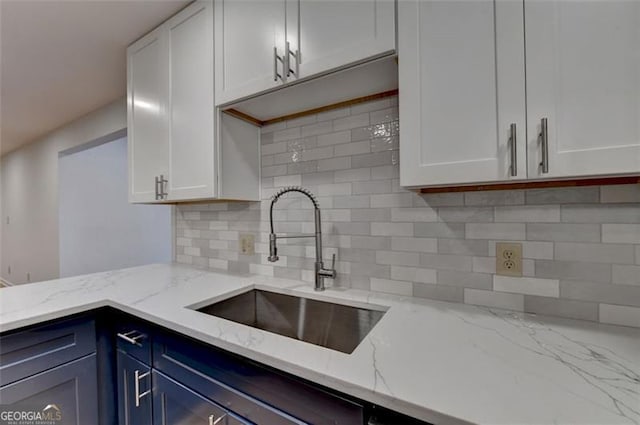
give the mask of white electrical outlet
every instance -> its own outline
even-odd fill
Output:
[[[240,234],[239,242],[240,248],[240,253],[244,255],[253,255],[255,252],[255,238],[253,234]]]
[[[496,245],[496,274],[500,275],[520,277],[522,276],[522,243],[506,243],[498,242]]]

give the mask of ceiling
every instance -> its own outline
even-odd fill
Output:
[[[126,47],[189,3],[189,0],[46,0],[42,1],[20,0],[0,0],[0,156],[35,140],[51,131],[126,94]]]

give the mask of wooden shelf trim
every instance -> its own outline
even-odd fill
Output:
[[[232,108],[222,111],[238,118],[259,126],[263,126],[289,120],[337,109],[351,106],[384,98],[398,95],[398,89],[388,91],[374,94],[336,103],[299,112],[287,115],[266,120],[260,120],[252,116]]]
[[[418,189],[420,193],[435,193],[458,192],[481,191],[512,190],[548,188],[573,187],[604,185],[640,184],[640,176],[623,176],[621,177],[605,177],[563,180],[536,181],[526,182],[505,183],[483,184],[464,186],[455,186],[424,188]]]

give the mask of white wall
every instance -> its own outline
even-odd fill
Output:
[[[29,272],[31,281],[53,279],[59,277],[58,206],[58,156],[59,152],[100,139],[114,139],[115,135],[124,135],[126,130],[126,99],[121,98],[52,132],[38,141],[3,156],[0,162],[0,168],[2,188],[3,225],[0,237],[2,241],[2,266],[0,277],[12,283],[25,283]],[[5,224],[7,215],[10,219],[10,225]],[[11,266],[11,275],[6,271]]]
[[[169,262],[172,258],[172,224],[171,207],[167,205],[136,205],[128,203],[127,158],[127,138],[121,139],[60,157],[58,186],[59,198],[59,237],[60,277],[65,277],[159,262]]]

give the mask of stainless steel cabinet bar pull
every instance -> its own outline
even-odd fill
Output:
[[[283,58],[280,58],[277,53],[277,47],[274,47],[274,81],[278,81],[279,78],[282,81],[284,81],[282,75],[278,73],[278,61],[282,62],[283,64],[283,70],[284,68],[284,62]]]
[[[150,375],[150,372],[146,372],[141,374],[139,370],[135,370],[134,373],[135,407],[140,407],[140,399],[145,396],[151,393],[150,389],[140,394],[140,380]]]
[[[548,118],[541,118],[541,130],[539,136],[541,141],[542,157],[540,164],[542,171],[545,174],[549,172],[549,162],[548,131]]]
[[[155,199],[158,200],[160,199],[160,192],[159,187],[160,183],[160,179],[157,175],[155,178]]]
[[[286,75],[288,77],[292,75],[298,76],[299,63],[299,59],[298,51],[292,52],[290,48],[290,43],[291,42],[287,41],[285,51],[285,69],[287,70]],[[295,63],[295,72],[291,67],[291,56],[293,56]]]
[[[510,147],[511,159],[510,176],[517,176],[517,136],[516,132],[517,128],[515,123],[510,124],[510,130],[509,143]]]
[[[165,186],[168,181],[169,180],[165,179],[163,175],[160,175],[160,199],[166,199],[168,195],[167,191],[166,190],[166,186]]]
[[[124,333],[117,333],[117,336],[122,339],[134,345],[141,346],[143,345],[139,342],[145,339],[146,335],[138,331],[134,330]]]
[[[218,425],[223,419],[227,417],[227,415],[226,413],[216,419],[214,415],[210,415],[208,419],[209,419],[209,425]]]

